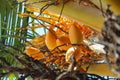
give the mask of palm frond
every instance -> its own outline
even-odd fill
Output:
[[[29,20],[29,18],[28,17],[24,18],[20,18],[18,17],[18,13],[21,13],[26,11],[23,6],[23,4],[18,4],[16,0],[1,0],[0,11],[0,63],[1,65],[14,66],[20,66],[18,67],[23,66],[18,62],[20,61],[16,60],[15,56],[16,56],[23,51],[25,47],[24,44],[27,38],[27,30],[19,30],[16,28],[20,28],[27,25]],[[17,78],[17,75],[13,74],[6,76],[12,79],[14,79],[11,77],[16,76]],[[0,69],[0,74],[6,71],[4,71],[4,70]],[[18,48],[19,46],[19,50],[14,50]],[[5,80],[5,78],[8,79],[5,76],[3,79]]]

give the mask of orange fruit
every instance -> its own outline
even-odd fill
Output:
[[[54,30],[50,29],[47,33],[45,39],[46,46],[47,46],[49,50],[51,50],[55,48],[56,46],[56,42],[57,38]]]
[[[45,55],[41,52],[39,53],[35,53],[37,54],[32,55],[32,59],[33,58],[37,60],[39,60],[45,57]]]
[[[25,52],[26,54],[30,56],[34,54],[39,53],[41,51],[39,49],[32,47],[30,47],[26,49]]]
[[[71,43],[74,44],[81,44],[79,43],[83,42],[83,35],[81,31],[80,31],[78,27],[73,24],[70,28],[69,31],[69,38]]]

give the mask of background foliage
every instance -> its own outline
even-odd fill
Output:
[[[22,13],[26,11],[24,8],[23,4],[19,4],[16,0],[1,0],[0,7],[0,65],[12,66],[16,66],[21,67],[22,65],[15,59],[15,55],[16,56],[22,52],[25,48],[25,44],[24,44],[26,40],[29,36],[27,36],[27,30],[17,30],[17,28],[20,28],[27,25],[29,20],[29,18],[28,17],[24,18],[22,18],[22,19],[18,17],[18,13],[22,12]],[[5,76],[10,78],[10,80],[16,80],[17,80],[18,76],[19,75],[14,74],[10,74],[10,75]],[[0,73],[4,73],[5,71],[2,69],[0,69]],[[2,78],[1,78],[1,80],[6,80]],[[15,78],[16,75],[16,79]],[[16,50],[17,49],[19,50]]]

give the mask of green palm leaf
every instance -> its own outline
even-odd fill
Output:
[[[15,57],[16,56],[21,53],[24,49],[25,48],[24,43],[26,41],[27,35],[27,30],[21,31],[23,30],[19,30],[16,28],[20,28],[27,25],[29,20],[28,21],[28,17],[26,18],[20,18],[18,17],[18,13],[25,12],[25,10],[23,6],[23,4],[18,4],[16,0],[1,0],[0,9],[0,65],[15,66],[20,66],[18,67],[23,66],[19,63],[20,62],[16,60]],[[11,80],[12,79],[16,76],[17,79],[18,75],[12,74],[7,76],[3,78],[0,79],[8,79],[8,76]],[[5,72],[4,70],[0,69],[0,74]],[[17,49],[19,47],[20,49],[18,50],[14,50]],[[10,64],[7,64],[8,63]]]

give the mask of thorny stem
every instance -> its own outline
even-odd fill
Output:
[[[64,1],[62,4],[62,7],[59,18],[58,17],[58,22],[59,22],[62,15],[63,10],[65,5]]]
[[[72,55],[71,58],[71,62],[72,62],[69,67],[68,70],[70,72],[72,72],[73,71],[76,64],[76,61],[74,55]]]
[[[86,3],[91,5],[93,7],[99,10],[100,10],[100,8],[90,0],[79,0],[79,4],[83,2],[87,2]]]
[[[99,0],[100,4],[101,12],[102,12],[102,16],[105,17],[103,9],[102,2],[103,1]]]
[[[34,19],[35,19],[41,24],[43,24],[38,20],[37,19],[40,15],[41,15],[43,11],[47,9],[49,6],[54,5],[55,5],[56,1],[54,2],[53,2],[49,4],[47,4],[40,9],[40,14],[35,17]],[[69,33],[63,30],[63,29],[56,25],[50,23],[43,20],[40,20],[54,26],[62,31],[67,34]],[[60,19],[64,8],[65,2],[65,1],[63,1],[63,5],[60,13],[60,17],[58,19],[58,23]],[[33,19],[33,21],[28,23],[29,24],[33,22],[34,21]],[[48,27],[43,26],[46,28]],[[66,2],[67,2],[68,1],[66,1]]]
[[[73,72],[74,70],[75,64],[76,66],[76,61],[74,56],[72,54],[71,59],[72,63],[70,64],[66,72],[64,72],[58,76],[55,80],[61,80],[64,76],[68,75],[69,76],[68,74]]]

